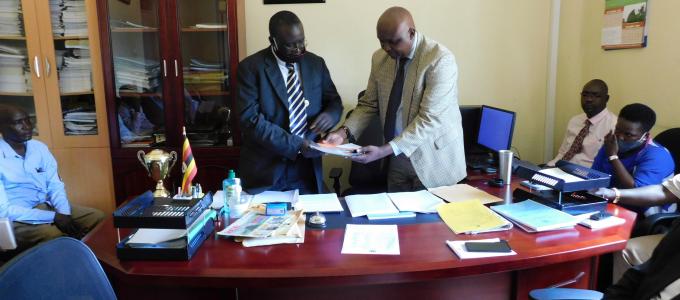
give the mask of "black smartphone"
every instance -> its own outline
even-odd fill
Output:
[[[593,220],[597,221],[598,220],[602,220],[612,216],[612,214],[605,211],[601,211],[590,216],[590,219]]]
[[[501,240],[498,242],[466,242],[465,245],[467,252],[498,252],[505,253],[513,251],[506,240]]]

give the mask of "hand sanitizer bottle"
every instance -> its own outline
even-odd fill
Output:
[[[227,222],[228,224],[228,220],[230,213],[230,206],[231,202],[230,193],[231,186],[234,184],[235,174],[234,170],[229,170],[227,178],[223,180],[222,185],[222,189],[223,193],[224,201],[223,211],[225,219],[225,226]]]

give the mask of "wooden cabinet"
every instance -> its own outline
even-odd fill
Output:
[[[28,112],[35,124],[35,138],[48,145],[58,161],[60,175],[67,185],[67,193],[71,202],[96,207],[109,212],[113,207],[113,193],[110,169],[108,125],[106,119],[105,104],[97,22],[96,1],[92,0],[4,0],[0,2],[0,89],[0,103],[20,106]],[[89,170],[97,176],[79,176]],[[88,155],[95,152],[99,155]]]
[[[155,148],[181,153],[184,127],[189,138],[198,168],[197,182],[209,190],[218,189],[228,170],[237,166],[239,137],[236,118],[233,88],[236,84],[235,75],[238,59],[235,0],[101,0],[99,4],[101,42],[110,133],[110,141],[116,199],[120,202],[131,196],[152,188],[153,184],[147,177],[146,171],[137,160],[136,153],[141,150],[147,152]],[[179,162],[165,183],[172,192],[181,181]]]

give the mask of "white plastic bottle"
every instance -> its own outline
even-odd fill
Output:
[[[241,200],[241,195],[242,189],[239,178],[233,178],[231,184],[227,186],[227,190],[225,192],[229,201],[230,211],[230,218],[240,218],[247,209],[247,204],[242,204],[240,198]]]

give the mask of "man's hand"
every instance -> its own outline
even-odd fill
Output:
[[[333,116],[329,113],[325,112],[321,112],[312,123],[309,128],[315,133],[318,134],[324,133],[329,130],[335,125],[333,121]]]
[[[339,129],[328,134],[323,141],[325,143],[335,145],[340,145],[344,143],[344,142],[347,138],[345,135],[345,130],[341,129]]]
[[[74,222],[71,216],[58,213],[55,213],[54,222],[58,229],[69,236],[79,239],[84,235],[84,230]]]
[[[321,152],[310,147],[311,142],[310,141],[305,139],[302,146],[301,150],[302,156],[308,158],[313,158],[320,157],[324,154]]]
[[[392,147],[388,144],[379,147],[377,146],[366,146],[361,148],[357,150],[357,153],[360,153],[361,155],[350,157],[353,161],[366,164],[385,157],[394,153]]]
[[[608,156],[617,155],[619,150],[616,136],[613,131],[611,131],[605,136],[604,141],[605,152]]]
[[[594,194],[597,196],[604,198],[608,200],[614,199],[616,196],[615,192],[611,189],[605,188],[599,188]]]

